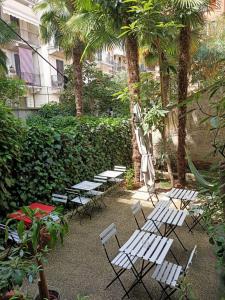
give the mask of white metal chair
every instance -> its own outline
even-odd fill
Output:
[[[197,225],[199,225],[201,226],[203,230],[205,230],[204,226],[201,221],[203,220],[204,214],[204,210],[202,206],[195,204],[193,204],[189,206],[188,210],[189,214],[191,217],[193,221],[191,225],[192,226],[188,226],[189,230],[189,232],[193,233],[192,229],[193,230]]]
[[[71,217],[71,219],[74,215],[78,214],[81,218],[82,213],[89,216],[91,220],[91,214],[89,208],[90,203],[91,205],[92,198],[87,197],[80,195],[80,193],[73,189],[68,189],[67,187],[66,192],[71,195],[72,195],[71,199],[68,198],[69,201],[74,207]],[[80,222],[81,224],[81,220],[80,218]],[[80,210],[81,208],[82,210],[82,211]]]
[[[158,204],[159,200],[160,201],[158,197],[157,193],[155,189],[155,184],[151,185],[147,184],[146,187],[147,185],[147,191],[149,195],[148,201],[150,200],[153,206],[155,207],[155,202],[153,200],[153,196],[155,196]]]
[[[116,165],[114,167],[114,171],[115,171],[124,172],[122,173],[126,172],[127,169],[126,166],[122,166]]]
[[[106,208],[106,205],[103,199],[103,197],[105,194],[107,190],[107,181],[108,183],[107,177],[102,176],[98,175],[95,175],[93,179],[94,182],[102,183],[102,186],[97,190],[92,190],[88,192],[87,193],[88,196],[93,197],[97,200],[101,200],[101,201]]]
[[[110,178],[108,181],[112,183],[119,184],[123,182],[124,180],[125,179],[120,177],[122,176],[125,171],[126,173],[126,167],[124,166],[114,166],[114,171],[121,172],[122,172],[122,175],[115,178]]]
[[[111,281],[106,287],[105,289],[106,289],[110,286],[117,280],[119,281],[122,287],[125,292],[125,295],[121,298],[123,299],[126,295],[129,299],[130,298],[128,292],[125,287],[120,277],[124,272],[131,270],[136,278],[144,287],[148,294],[150,294],[149,293],[145,285],[142,280],[142,279],[139,278],[138,273],[134,265],[138,259],[138,257],[126,254],[127,253],[121,252],[117,253],[115,257],[111,259],[107,250],[106,245],[111,239],[113,237],[115,237],[117,244],[117,245],[120,249],[121,246],[119,240],[117,236],[117,231],[116,227],[114,223],[113,223],[107,227],[100,235],[101,242],[103,246],[107,259],[113,270],[115,274],[115,276]]]
[[[155,222],[151,220],[147,220],[147,219],[142,208],[140,201],[139,201],[132,205],[131,209],[137,225],[138,229],[144,231],[148,232],[153,233],[159,232],[161,234],[160,230],[159,230],[162,224],[163,223],[157,222]],[[143,217],[145,222],[143,226],[141,227],[138,221],[138,219],[137,215],[139,214],[141,213]]]
[[[65,205],[66,207],[68,200],[68,196],[66,195],[56,194],[52,194],[52,202],[56,202],[56,203]]]
[[[160,298],[161,300],[164,294],[166,295],[165,299],[171,299],[171,295],[175,293],[180,287],[182,280],[187,274],[189,268],[192,263],[193,257],[196,251],[197,246],[195,246],[192,251],[190,255],[187,263],[185,267],[166,261],[156,267],[154,273],[153,271],[152,278],[154,279],[158,282],[162,289],[163,290]]]
[[[3,231],[5,233],[7,229],[8,233],[8,240],[9,240],[16,244],[20,244],[21,242],[21,241],[18,234],[16,230],[12,230],[7,228],[6,225],[2,224],[0,224],[0,231]]]

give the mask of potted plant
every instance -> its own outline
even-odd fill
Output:
[[[0,300],[16,299],[21,300],[25,300],[25,296],[19,291],[16,290],[21,287],[25,278],[26,278],[31,282],[36,278],[38,272],[38,268],[34,265],[32,261],[22,259],[23,253],[19,254],[18,249],[13,251],[13,256],[9,257],[5,260],[0,261]]]
[[[49,252],[56,244],[59,239],[63,244],[63,239],[64,235],[68,232],[68,225],[64,217],[60,216],[58,212],[54,212],[54,216],[58,216],[58,220],[52,217],[52,215],[45,216],[41,210],[37,209],[33,210],[28,207],[22,207],[22,211],[26,217],[27,217],[31,220],[31,224],[29,229],[26,228],[24,222],[20,221],[17,226],[18,234],[21,240],[21,248],[28,257],[32,258],[35,263],[39,274],[38,287],[39,295],[35,298],[38,300],[55,300],[60,299],[60,295],[57,291],[49,290],[48,288],[47,281],[44,269],[44,261],[46,260],[46,256]],[[41,213],[43,215],[41,218]]]

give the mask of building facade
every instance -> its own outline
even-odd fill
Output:
[[[2,48],[7,56],[8,77],[19,78],[23,79],[26,85],[26,93],[25,98],[15,102],[12,105],[18,105],[21,107],[36,108],[50,102],[58,102],[60,93],[64,83],[62,74],[64,73],[64,68],[67,62],[63,53],[59,48],[55,47],[53,42],[49,44],[45,44],[41,41],[39,32],[40,20],[39,15],[34,13],[33,8],[35,4],[36,0],[4,0],[1,6],[1,18],[7,22],[12,24],[21,38],[17,38],[12,42]],[[47,60],[56,68],[52,67],[25,43],[27,42]]]
[[[54,45],[53,40],[50,44],[45,44],[41,41],[39,32],[40,22],[40,16],[33,11],[33,7],[37,0],[4,0],[1,4],[0,8],[1,18],[7,22],[12,24],[22,38],[17,38],[12,42],[2,48],[7,56],[8,75],[11,77],[20,78],[24,80],[27,92],[24,98],[14,102],[13,105],[17,105],[29,108],[37,108],[49,102],[58,102],[61,91],[64,83],[63,76],[65,65],[70,63],[65,58],[63,51]],[[127,66],[125,53],[122,48],[115,48],[104,51],[99,51],[96,55],[95,60],[98,68],[104,72],[111,75],[126,71]],[[225,12],[225,0],[212,0],[215,5],[215,11],[210,14],[206,17],[213,22],[217,17]],[[27,42],[51,64],[55,67],[52,67],[25,43]],[[157,67],[153,70],[149,70],[142,64],[140,64],[140,71],[146,71],[157,72]]]

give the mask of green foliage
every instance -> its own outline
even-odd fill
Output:
[[[132,190],[134,187],[134,169],[130,169],[126,171],[125,176],[126,187],[128,190]]]
[[[107,115],[109,109],[112,109],[115,116],[127,116],[129,113],[129,100],[122,102],[118,99],[112,96],[117,92],[121,90],[125,85],[124,80],[117,80],[117,78],[106,74],[96,68],[95,64],[85,62],[83,69],[83,80],[84,84],[83,89],[83,96],[84,112],[87,114],[99,116]],[[68,78],[68,82],[66,88],[61,96],[61,102],[66,105],[67,104],[75,110],[74,78],[72,66],[69,66],[66,71],[66,74]]]
[[[55,210],[52,214],[46,216],[42,210],[38,209],[34,210],[25,206],[21,208],[23,215],[32,221],[28,230],[23,221],[17,222],[17,231],[21,241],[19,246],[14,251],[15,262],[20,261],[21,265],[16,264],[16,270],[12,270],[12,273],[8,273],[15,282],[15,286],[21,286],[25,277],[28,277],[29,282],[31,283],[39,271],[39,282],[40,280],[39,290],[41,295],[46,295],[46,287],[47,283],[44,275],[42,276],[44,272],[43,262],[46,261],[45,257],[56,244],[59,238],[63,244],[63,239],[68,230],[68,224],[66,219]],[[6,263],[9,267],[8,271],[14,266],[7,260]],[[59,217],[57,222],[52,218],[52,215]],[[8,228],[6,231],[6,241],[8,238]],[[9,223],[14,219],[7,221],[7,229]],[[6,279],[10,284],[10,277]],[[6,268],[4,272],[7,272]],[[5,273],[6,277],[7,273]]]
[[[14,116],[10,111],[10,110],[0,103],[0,210],[9,209],[9,207],[16,207],[15,199],[12,198],[11,195],[14,185],[16,181],[15,176],[15,165],[19,162],[22,146],[22,141],[24,133],[24,129],[22,125]]]
[[[7,292],[17,289],[17,288],[22,286],[24,279],[27,278],[31,283],[36,276],[38,271],[38,268],[34,265],[32,261],[23,260],[18,253],[18,255],[16,256],[11,257],[7,260],[3,261],[0,261],[0,296],[2,296]],[[31,280],[32,277],[32,281]]]
[[[183,277],[181,282],[180,287],[178,291],[179,295],[179,298],[177,299],[182,300],[186,299],[193,300],[197,300],[197,298],[193,292],[192,287],[192,285],[188,282],[187,277]]]
[[[42,118],[48,119],[57,116],[75,116],[75,104],[72,105],[72,103],[57,103],[53,102],[53,103],[46,104],[39,109],[36,115]],[[31,117],[32,120],[33,116],[33,114]],[[29,123],[29,118],[28,121]]]
[[[0,100],[8,104],[14,104],[18,103],[19,105],[20,98],[24,96],[26,91],[26,87],[24,81],[19,79],[15,79],[4,77],[2,78],[0,78]]]
[[[0,45],[2,46],[7,44],[12,41],[15,37],[15,35],[12,31],[7,25],[2,22],[0,22]],[[0,50],[0,74],[5,74],[7,71],[7,67],[6,60],[7,62],[7,57],[5,53],[1,48]]]
[[[46,114],[49,118],[43,118],[35,115],[34,117],[29,119],[28,125],[25,129],[4,106],[0,106],[0,125],[1,123],[0,136],[1,140],[0,145],[0,206],[5,209],[0,214],[4,215],[16,207],[36,200],[46,202],[50,201],[51,193],[55,191],[63,191],[65,187],[68,187],[84,179],[92,179],[95,174],[110,168],[117,164],[129,166],[131,163],[131,138],[130,125],[127,120],[116,118],[104,118],[86,117],[77,119],[71,116],[65,117],[59,116],[50,118],[51,114]]]
[[[169,111],[162,108],[162,106],[159,102],[159,104],[152,103],[151,108],[150,107],[144,116],[143,120],[143,124],[142,124],[144,132],[147,133],[151,130],[152,127],[161,131],[164,125],[163,121],[165,117],[168,113]]]

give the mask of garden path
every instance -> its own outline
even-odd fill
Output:
[[[100,211],[95,212],[92,219],[84,218],[81,226],[77,217],[70,221],[70,231],[63,246],[59,245],[49,256],[49,262],[46,267],[48,284],[59,289],[62,295],[61,300],[75,300],[77,295],[88,295],[90,300],[119,300],[124,293],[118,283],[113,284],[107,291],[103,289],[111,279],[113,275],[111,268],[107,261],[101,244],[99,238],[99,233],[103,230],[110,224],[114,222],[117,226],[119,239],[121,243],[125,242],[136,228],[135,222],[131,213],[132,197],[130,193],[119,190],[111,192],[105,199],[107,208]],[[217,295],[218,281],[215,268],[215,259],[211,247],[208,242],[208,238],[201,228],[196,228],[193,235],[187,232],[187,228],[185,227],[177,230],[188,250],[191,250],[197,243],[197,256],[194,261],[187,279],[192,285],[193,290],[197,299],[204,300],[214,300],[219,299]],[[160,291],[157,283],[151,280],[149,273],[144,280],[154,297],[154,299],[158,299]],[[190,252],[185,253],[177,242],[175,241],[172,248],[180,261],[184,266]],[[131,299],[137,300],[144,300],[148,298],[141,285],[135,288],[131,294]],[[133,279],[132,274],[123,274],[124,281],[128,287]],[[144,211],[148,214],[151,209],[151,203],[142,201],[144,207]],[[175,298],[173,299],[178,299],[178,294]],[[167,258],[172,261],[171,257]]]

